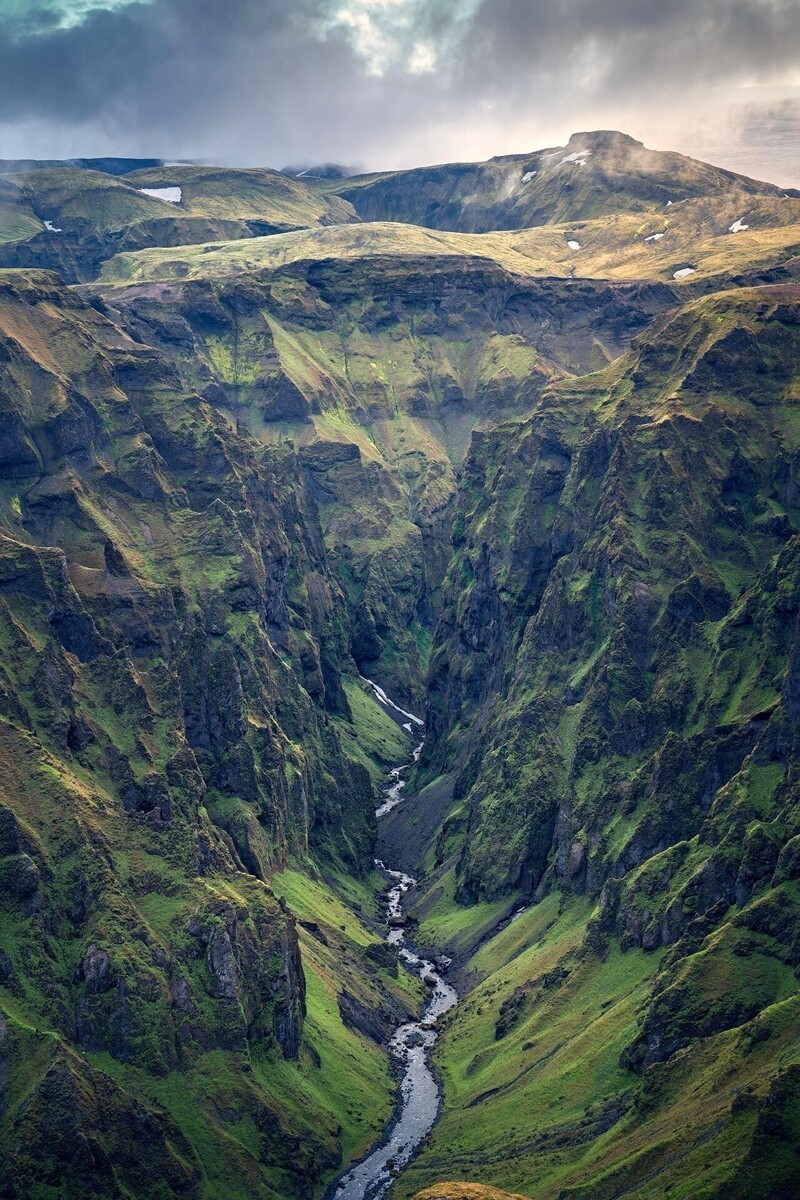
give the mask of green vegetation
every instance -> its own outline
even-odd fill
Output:
[[[395,1097],[386,1039],[422,1005],[422,989],[383,942],[374,810],[389,766],[405,759],[412,743],[359,676],[368,675],[427,721],[426,744],[402,803],[381,826],[379,852],[420,878],[409,915],[415,941],[450,955],[463,1000],[447,1017],[433,1057],[443,1085],[443,1115],[394,1191],[457,1200],[653,1197],[687,1200],[777,1200],[800,1187],[799,889],[800,288],[793,280],[800,202],[772,188],[609,134],[577,135],[566,148],[484,164],[307,184],[272,172],[175,166],[119,178],[64,168],[0,180],[0,285],[0,1176],[10,1200],[89,1194],[135,1200],[317,1197],[383,1130]],[[180,186],[179,206],[140,190]]]
[[[319,1192],[338,1167],[366,1147],[389,1116],[394,1096],[382,1034],[419,1005],[419,991],[356,913],[375,915],[371,888],[359,878],[369,864],[379,772],[406,739],[358,683],[348,649],[346,600],[333,579],[323,582],[321,533],[312,503],[295,489],[293,459],[239,439],[153,349],[133,340],[48,274],[7,272],[1,281],[0,332],[5,353],[3,411],[8,479],[3,479],[0,545],[0,1011],[0,1173],[15,1197],[48,1197],[63,1186],[100,1195],[282,1196],[309,1187]],[[334,889],[314,877],[310,855],[326,864]],[[274,874],[293,855],[307,873]]]
[[[402,762],[408,757],[410,746],[408,737],[378,703],[371,688],[360,680],[344,680],[344,688],[350,712],[350,721],[341,721],[340,732],[343,742],[357,761],[362,761],[377,787],[384,785],[388,769]]]
[[[505,233],[435,233],[413,225],[374,221],[366,236],[363,226],[338,226],[240,242],[223,242],[218,245],[146,250],[116,255],[102,268],[101,281],[111,284],[232,276],[272,270],[300,260],[330,258],[356,260],[385,256],[411,258],[469,257],[489,259],[516,275],[630,279],[649,277],[671,282],[683,263],[692,262],[692,284],[705,277],[762,269],[794,259],[800,246],[800,200],[781,196],[755,199],[741,193],[718,200],[684,200],[671,207],[669,217],[613,216]],[[730,234],[729,227],[744,210],[750,223],[744,233]],[[655,242],[646,241],[655,226],[662,236]],[[567,242],[580,238],[580,251],[571,250]]]
[[[343,223],[357,219],[349,203],[336,197],[322,198],[303,183],[271,170],[207,168],[180,166],[139,171],[120,177],[97,171],[65,166],[0,177],[0,265],[57,269],[71,280],[94,278],[105,260],[117,251],[245,238],[310,226]],[[143,189],[157,190],[180,188],[179,202],[147,194]]]
[[[422,765],[423,776],[454,772],[454,804],[433,833],[417,910],[421,928],[447,937],[473,989],[451,1017],[436,1054],[444,1082],[444,1116],[399,1186],[402,1196],[442,1179],[462,1178],[533,1196],[767,1196],[800,1180],[789,1076],[800,1059],[794,1015],[798,1001],[794,866],[797,811],[796,641],[798,493],[774,482],[795,474],[799,434],[794,409],[798,290],[791,286],[728,291],[686,304],[637,339],[621,367],[553,385],[530,421],[473,439],[455,519],[460,539],[442,591],[443,613],[432,657],[430,692],[437,706]],[[524,904],[525,912],[493,934],[493,922]],[[755,1164],[774,1159],[779,1166],[761,1182]],[[476,711],[483,729],[479,747],[471,744]]]

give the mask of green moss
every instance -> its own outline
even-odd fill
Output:
[[[345,678],[344,685],[351,717],[349,721],[341,719],[338,723],[343,742],[355,759],[366,767],[376,787],[384,786],[388,769],[405,760],[409,755],[411,744],[409,738],[379,703],[371,687],[360,680]]]

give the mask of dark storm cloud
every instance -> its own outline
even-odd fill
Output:
[[[82,131],[84,152],[109,151],[279,163],[287,159],[325,157],[386,163],[442,157],[454,147],[466,158],[480,141],[517,130],[524,143],[562,123],[596,127],[607,110],[629,115],[631,131],[641,128],[642,114],[669,103],[677,111],[685,97],[710,92],[714,85],[774,81],[800,60],[800,0],[735,3],[726,0],[383,0],[163,0],[94,9],[67,26],[54,21],[53,3],[66,7],[71,0],[50,0],[46,6],[14,1],[14,9],[0,16],[0,131],[7,141],[19,130],[36,140],[25,152],[55,154],[68,131]]]
[[[110,11],[97,10],[69,28],[55,28],[45,13],[34,35],[35,15],[21,27],[18,16],[0,24],[0,122],[8,128],[25,121],[40,133],[49,121],[60,128],[81,125],[98,132],[118,149],[177,155],[188,154],[276,161],[287,155],[323,153],[332,144],[350,159],[369,141],[371,131],[388,131],[398,111],[406,122],[430,110],[440,86],[437,77],[424,78],[389,69],[379,77],[354,47],[347,26],[331,21],[331,5],[323,0],[226,0],[155,0]]]
[[[499,95],[556,87],[556,99],[567,103],[576,93],[595,100],[614,100],[637,92],[646,103],[648,88],[674,92],[724,83],[749,83],[777,77],[800,62],[800,5],[797,0],[699,0],[514,0],[482,0],[466,35],[460,77],[462,85],[477,74],[484,90]]]
[[[152,3],[134,3],[117,10],[95,10],[79,23],[66,28],[43,27],[35,36],[12,36],[4,39],[0,51],[0,102],[4,117],[48,115],[84,119],[114,112],[146,115],[166,108],[165,117],[180,121],[183,113],[167,107],[177,102],[190,113],[194,105],[201,110],[235,95],[243,72],[252,71],[254,50],[262,59],[262,83],[279,82],[292,58],[315,43],[303,30],[303,23],[316,20],[320,7],[312,2],[295,4],[290,15],[279,0],[232,0],[224,5],[215,0],[156,0]]]

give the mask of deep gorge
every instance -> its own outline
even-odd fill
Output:
[[[374,858],[418,881],[405,898],[408,942],[429,962],[444,954],[460,1003],[442,1018],[431,1062],[443,1100],[438,1121],[392,1181],[392,1199],[497,1200],[497,1190],[544,1200],[645,1195],[728,1200],[788,1200],[799,1178],[797,1086],[800,656],[799,284],[787,221],[800,201],[687,159],[649,175],[634,148],[596,134],[596,188],[571,197],[541,175],[541,252],[500,229],[481,247],[416,228],[357,220],[338,196],[291,190],[316,216],[290,234],[203,226],[204,246],[142,227],[109,259],[104,238],[63,220],[73,273],[33,268],[50,245],[40,232],[0,276],[0,1197],[40,1200],[83,1194],[137,1200],[317,1200],[383,1137],[397,1094],[387,1045],[396,1029],[418,1021],[429,990],[385,937],[386,882]],[[578,275],[547,255],[578,227],[588,253],[609,253],[662,217],[664,181],[679,168],[683,197],[670,234],[698,245],[714,220],[712,265],[677,283],[672,258],[650,276]],[[388,776],[414,749],[415,714],[424,715],[425,741],[378,821]],[[607,181],[626,153],[626,203],[609,210]],[[726,231],[745,204],[761,248]],[[363,185],[362,206],[397,201],[384,183]],[[185,167],[187,204],[207,175]],[[480,166],[492,180],[529,162]]]

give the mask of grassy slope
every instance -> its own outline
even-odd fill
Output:
[[[359,887],[347,886],[347,902],[342,899],[335,880],[331,886],[301,870],[284,870],[273,876],[272,887],[300,921],[314,926],[313,931],[301,930],[301,943],[307,986],[306,1042],[320,1062],[308,1063],[299,1073],[291,1066],[269,1073],[274,1085],[284,1089],[285,1103],[300,1126],[311,1104],[330,1110],[340,1128],[344,1162],[360,1155],[379,1137],[394,1104],[394,1083],[389,1072],[386,1052],[367,1037],[343,1025],[336,999],[344,988],[368,1006],[379,1007],[382,1000],[375,990],[375,982],[408,1011],[418,1010],[421,987],[401,967],[397,980],[387,971],[381,971],[363,954],[370,946],[379,947],[382,939],[355,914],[354,903],[364,910],[374,905],[372,888],[383,886],[379,875]],[[318,930],[322,931],[326,942],[321,941]]]
[[[156,188],[179,186],[182,190],[180,210],[192,215],[235,220],[252,219],[279,227],[345,223],[355,218],[350,205],[337,197],[323,198],[301,181],[267,169],[235,169],[204,167],[179,166],[175,167],[149,169],[128,174],[124,180],[135,188]]]
[[[735,192],[721,199],[686,199],[658,212],[613,215],[520,231],[471,234],[431,231],[420,227],[384,222],[311,230],[241,243],[222,243],[213,247],[188,247],[177,250],[156,249],[114,256],[104,267],[100,279],[111,284],[240,274],[254,271],[273,270],[289,262],[325,258],[355,258],[382,255],[422,256],[463,255],[489,258],[516,274],[628,279],[649,278],[672,280],[675,271],[692,265],[698,278],[760,268],[796,257],[800,248],[800,199],[754,197]],[[742,218],[749,228],[731,235],[729,227]],[[580,242],[580,250],[571,250],[569,240]],[[646,242],[653,234],[664,234],[657,241]]]
[[[351,754],[365,766],[377,787],[383,786],[389,769],[401,763],[409,756],[409,741],[396,722],[386,715],[386,710],[377,702],[373,690],[360,680],[346,680],[344,684],[352,720],[340,723],[340,733]]]
[[[34,171],[0,178],[0,248],[3,266],[56,268],[70,280],[95,278],[103,261],[116,251],[244,238],[310,226],[356,220],[351,205],[337,197],[323,198],[301,182],[272,171],[181,167],[138,172],[122,178],[95,171],[64,167]],[[183,192],[179,204],[144,194],[142,187],[179,186]],[[43,228],[46,220],[53,228]]]
[[[621,1064],[621,1054],[637,1030],[643,1005],[663,963],[661,955],[613,947],[600,959],[584,943],[591,908],[585,902],[549,896],[479,948],[465,966],[481,979],[451,1018],[435,1055],[445,1087],[445,1111],[424,1151],[401,1180],[400,1195],[406,1196],[441,1179],[464,1178],[540,1198],[617,1195],[703,1197],[738,1194],[737,1173],[747,1178],[748,1165],[775,1079],[800,1057],[796,1023],[800,1008],[794,975],[767,955],[762,970],[774,976],[767,1001],[756,1022],[701,1039],[641,1077]],[[759,990],[759,962],[732,956],[729,949],[717,951],[720,973],[709,990],[717,1003],[732,986],[751,996]],[[789,1124],[772,1144],[772,1172],[749,1195],[768,1195],[770,1186],[797,1176],[790,1156],[797,1130]],[[706,955],[731,937],[732,927],[725,925],[714,935]],[[783,1140],[788,1140],[789,1159],[784,1159]]]
[[[101,233],[149,220],[202,217],[225,221],[257,220],[276,227],[294,227],[354,219],[347,203],[334,198],[330,203],[300,182],[269,170],[240,170],[181,166],[167,169],[147,169],[121,178],[78,168],[52,168],[9,177],[35,211],[51,219],[55,225],[82,220]],[[183,191],[178,204],[145,194],[142,189],[177,186]]]

